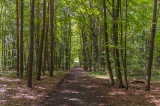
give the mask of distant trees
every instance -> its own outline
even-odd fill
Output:
[[[40,0],[16,0],[16,3],[13,0],[5,1],[0,0],[0,5],[0,41],[1,39],[0,47],[0,67],[4,70],[11,70],[16,68],[17,77],[20,78],[28,77],[28,86],[31,87],[32,83],[32,71],[36,77],[37,81],[41,79],[41,71],[45,76],[45,72],[51,76],[53,76],[53,70],[69,70],[73,65],[75,60],[79,60],[79,64],[84,67],[84,71],[105,71],[110,78],[111,85],[117,84],[120,88],[125,86],[128,89],[128,84],[127,77],[131,75],[139,75],[144,76],[147,69],[146,90],[150,89],[151,68],[153,65],[154,75],[159,74],[158,71],[160,67],[160,59],[159,54],[160,48],[160,36],[155,36],[156,24],[157,10],[151,11],[154,8],[151,5],[154,1],[128,1],[119,0],[83,1],[71,0],[73,1],[65,0],[67,1],[61,0],[57,1],[51,0],[43,0],[43,4]],[[149,39],[150,25],[152,22],[148,20],[152,17],[152,12],[153,14],[152,36],[151,42]],[[125,83],[121,82],[124,76]],[[114,81],[114,76],[118,79]],[[156,50],[152,50],[154,46]],[[128,6],[132,4],[132,7]],[[154,38],[155,40],[155,46],[154,43]],[[31,7],[31,10],[28,8]]]

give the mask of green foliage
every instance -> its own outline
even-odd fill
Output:
[[[16,72],[14,71],[3,71],[0,73],[0,77],[12,78],[16,78]]]
[[[85,72],[89,75],[95,77],[106,77],[107,73],[104,71],[98,71],[96,72]]]
[[[53,74],[56,75],[63,75],[67,73],[63,71],[62,71],[54,71]]]

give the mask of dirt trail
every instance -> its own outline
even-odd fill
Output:
[[[41,106],[160,106],[159,98],[159,94],[160,88],[159,83],[153,83],[152,91],[150,92],[145,92],[144,89],[144,84],[132,84],[132,79],[129,84],[130,88],[129,90],[124,89],[120,89],[115,86],[111,86],[109,83],[109,79],[105,78],[106,79],[101,78],[97,78],[89,76],[86,75],[79,67],[75,65],[75,66],[68,74],[57,90],[54,90],[42,103],[41,101]]]
[[[100,98],[96,98],[96,96],[94,94],[94,88],[97,86],[90,81],[86,79],[88,79],[88,76],[83,73],[79,68],[80,67],[74,67],[68,74],[64,81],[61,85],[55,92],[51,93],[49,97],[42,103],[41,102],[41,106],[103,106],[106,104],[104,103],[100,103],[102,102]]]

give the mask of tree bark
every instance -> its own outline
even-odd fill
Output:
[[[117,0],[117,4],[115,14],[113,18],[113,31],[114,43],[115,47],[114,51],[115,53],[114,52],[115,56],[115,61],[116,71],[118,84],[119,88],[125,87],[123,85],[121,71],[120,63],[119,58],[119,49],[117,48],[118,44],[118,24],[119,14],[119,10],[121,3],[120,5],[120,0]]]
[[[18,4],[18,0],[16,0],[16,19],[17,33],[17,61],[16,65],[17,71],[17,77],[19,77],[19,17]],[[2,40],[2,47],[3,45],[3,38]],[[3,57],[3,55],[2,53],[2,57]],[[3,66],[3,61],[2,64]],[[3,51],[1,52],[3,53]],[[2,59],[2,60],[3,60],[4,59]]]
[[[32,85],[32,70],[33,60],[33,56],[34,52],[33,54],[34,46],[33,47],[34,38],[34,8],[35,0],[32,0],[31,3],[31,11],[30,26],[30,43],[29,58],[29,65],[28,76],[28,80],[27,87],[30,87],[31,89]]]
[[[39,51],[40,41],[40,20],[39,22],[40,18],[40,0],[37,0],[38,4],[37,2],[36,8],[36,12],[37,22],[35,25],[36,26],[35,33],[36,31],[35,36],[35,40],[36,46],[35,44],[36,56],[35,55],[36,62],[36,72],[38,70],[38,66],[39,60],[38,62],[39,57],[38,59],[39,55]]]
[[[54,17],[54,0],[50,0],[50,18],[51,32],[51,52],[50,50],[51,54],[51,62],[50,66],[51,64],[50,69],[50,77],[54,76],[53,75],[53,66],[54,68],[53,60],[54,56],[53,58],[54,54],[53,56],[54,46],[54,36],[53,32],[54,24],[53,25]]]
[[[153,55],[154,45],[154,41],[156,30],[157,16],[157,0],[154,0],[154,4],[153,15],[152,25],[151,36],[150,45],[149,56],[147,68],[146,82],[145,89],[146,91],[150,91],[150,87],[151,73],[153,59]]]
[[[112,70],[109,57],[109,49],[108,36],[107,27],[106,14],[106,7],[105,0],[103,0],[104,16],[104,30],[105,38],[106,50],[106,54],[107,68],[110,78],[110,82],[112,86],[113,85],[115,84]]]
[[[46,0],[43,0],[43,13],[42,26],[42,34],[40,44],[39,53],[39,57],[38,61],[39,59],[38,64],[38,71],[37,78],[35,79],[40,80],[42,67],[42,61],[43,47],[44,36],[45,30],[45,23],[46,9]]]
[[[101,59],[101,53],[102,55],[101,50],[102,52],[101,48],[102,50],[101,45],[102,35],[101,30],[101,26],[99,26],[99,53],[97,54],[99,54],[98,58],[99,56],[98,62],[99,60],[99,66],[98,70],[101,71],[101,62],[102,64]]]
[[[21,0],[21,28],[20,41],[20,77],[22,80],[23,76],[23,0]]]
[[[88,70],[87,62],[88,64],[87,59],[86,45],[86,40],[87,40],[86,36],[84,32],[84,24],[82,27],[82,32],[81,30],[82,34],[83,46],[83,66],[85,71],[89,71]]]
[[[126,8],[125,12],[127,12],[125,14],[126,18],[125,31],[125,43],[124,48],[125,46],[124,59],[124,73],[125,77],[126,89],[128,89],[128,85],[127,72],[127,64],[126,66],[127,62],[126,56],[127,54],[127,43],[126,39],[127,35],[127,27],[128,21],[127,20],[128,16],[127,18],[128,13],[127,15],[128,4],[127,0],[126,1],[126,7],[124,8]]]

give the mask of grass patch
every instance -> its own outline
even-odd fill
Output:
[[[1,71],[0,73],[0,77],[12,78],[16,78],[17,76],[16,75],[16,71]]]
[[[145,79],[145,76],[133,75],[135,76],[132,75],[127,76],[131,79],[135,78],[136,79]]]
[[[108,76],[105,71],[99,71],[95,72],[86,72],[86,74],[87,74],[94,77],[108,77]]]
[[[56,75],[63,75],[67,73],[63,71],[62,71],[54,71],[53,74]]]
[[[152,75],[151,79],[153,80],[157,80],[160,81],[160,75]]]
[[[139,79],[146,79],[146,78],[145,74],[144,76],[133,75],[135,76],[127,76],[131,79],[134,79],[132,78]],[[159,75],[152,75],[151,77],[151,81],[152,80],[160,81],[160,79]]]

